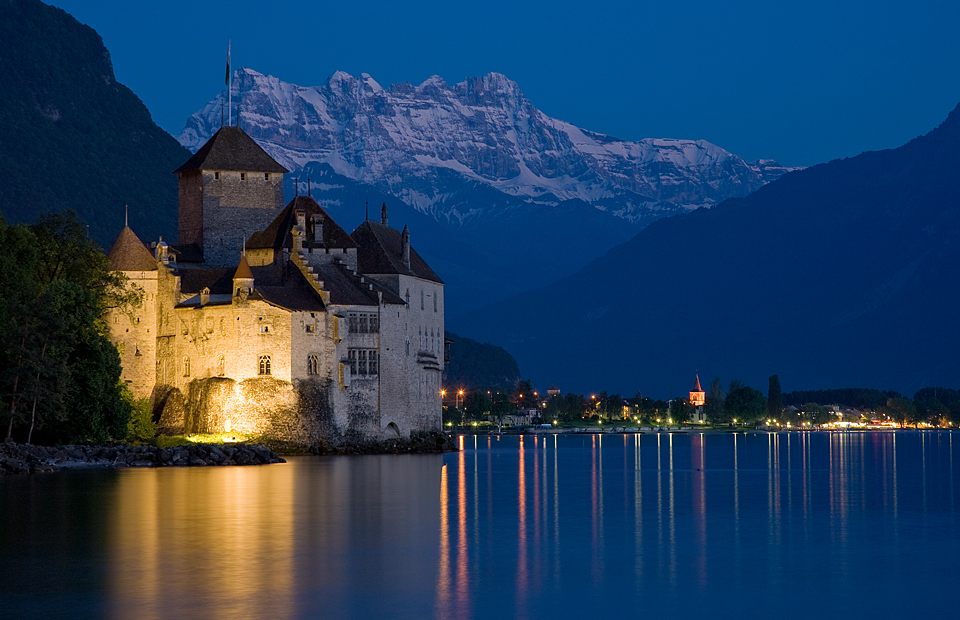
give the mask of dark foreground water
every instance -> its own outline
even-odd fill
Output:
[[[83,471],[0,479],[0,618],[502,618],[697,617],[702,618],[957,617],[960,570],[960,518],[955,511],[960,482],[960,434],[925,432],[831,434],[463,437],[463,452],[448,455],[294,458],[286,465],[234,468]]]

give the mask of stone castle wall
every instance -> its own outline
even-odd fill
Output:
[[[202,209],[203,213],[203,241],[204,261],[207,266],[235,266],[245,241],[255,232],[264,230],[283,208],[282,175],[276,173],[221,171],[218,179],[215,171],[203,171]]]

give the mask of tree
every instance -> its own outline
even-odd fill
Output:
[[[760,391],[742,384],[738,381],[732,381],[728,393],[724,401],[724,415],[731,420],[735,419],[746,424],[756,424],[766,412],[767,400]]]
[[[885,405],[878,409],[879,412],[889,416],[903,428],[915,418],[917,410],[916,406],[911,399],[904,398],[890,398]]]
[[[86,227],[72,214],[46,216],[31,228],[0,226],[4,244],[0,244],[0,270],[6,290],[0,313],[0,384],[4,398],[3,410],[7,418],[7,437],[11,437],[16,426],[24,428],[26,441],[33,441],[36,431],[48,442],[101,441],[124,438],[131,405],[123,401],[119,384],[120,368],[119,354],[105,335],[106,327],[102,319],[105,308],[138,303],[143,292],[124,289],[124,279],[108,271],[108,259],[86,235]],[[26,282],[6,282],[11,272]]]
[[[780,385],[778,375],[773,375],[769,377],[769,383],[767,399],[767,417],[770,419],[779,419],[782,409],[782,394]]]
[[[491,414],[495,416],[502,426],[503,417],[509,414],[513,411],[513,407],[507,394],[500,392],[496,392],[492,397],[491,410]]]
[[[670,414],[669,416],[673,423],[682,428],[684,424],[688,423],[693,411],[693,406],[686,402],[686,400],[682,397],[677,397],[672,400],[669,410]]]
[[[476,390],[467,393],[463,401],[463,409],[469,419],[478,420],[490,412],[492,404],[491,396],[485,391]]]
[[[708,421],[712,424],[720,424],[730,422],[724,413],[724,406],[725,394],[719,377],[715,377],[712,381],[709,390],[705,396],[704,412]]]
[[[942,425],[945,421],[956,422],[955,413],[960,411],[960,393],[954,389],[938,387],[926,387],[916,392],[913,398],[914,403],[918,410],[917,415],[923,420],[937,426]]]
[[[528,379],[518,381],[513,393],[513,399],[518,408],[535,408],[538,403],[537,396],[534,395],[534,389],[531,381]]]

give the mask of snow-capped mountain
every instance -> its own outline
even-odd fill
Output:
[[[730,197],[746,195],[790,170],[771,160],[749,162],[705,140],[649,139],[631,143],[588,131],[541,113],[522,93],[516,83],[496,72],[449,86],[436,75],[417,86],[402,82],[385,89],[366,73],[357,78],[339,71],[318,87],[300,87],[243,67],[234,73],[233,104],[240,109],[240,125],[286,168],[318,174],[318,168],[366,185],[393,196],[440,221],[460,226],[520,209],[545,214],[568,200],[587,204],[638,225],[685,210],[712,205]],[[178,141],[194,152],[221,126],[226,100],[226,91],[188,119]]]

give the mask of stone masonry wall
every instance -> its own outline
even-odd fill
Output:
[[[207,266],[232,266],[236,265],[245,240],[253,233],[264,229],[279,213],[283,206],[282,175],[275,173],[220,171],[218,180],[213,171],[203,171],[203,239],[204,261]]]

